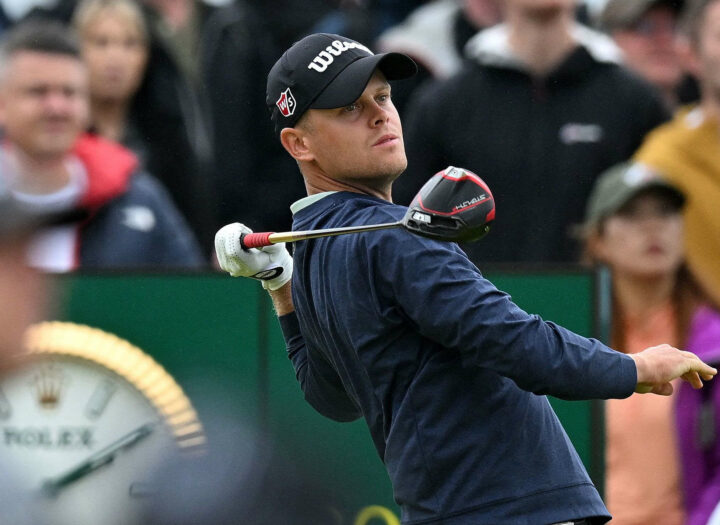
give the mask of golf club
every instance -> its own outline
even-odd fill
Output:
[[[303,231],[249,233],[241,235],[241,245],[243,249],[258,248],[284,242],[293,242],[302,240],[401,227],[412,233],[437,240],[452,242],[470,242],[478,240],[487,234],[495,217],[494,199],[489,188],[481,178],[469,170],[451,166],[432,176],[415,196],[402,220],[396,222]]]

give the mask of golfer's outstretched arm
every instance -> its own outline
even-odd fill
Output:
[[[630,355],[636,363],[637,371],[637,385],[635,391],[641,393],[653,393],[661,395],[670,395],[674,391],[670,382],[677,378],[681,378],[689,383],[696,389],[702,387],[702,380],[710,380],[716,375],[717,370],[701,361],[696,355],[690,352],[679,350],[667,344],[648,348],[641,352]]]
[[[318,412],[332,419],[340,421],[352,421],[361,415],[354,402],[347,394],[337,373],[323,357],[320,352],[309,352],[294,311],[291,292],[291,278],[293,270],[293,262],[283,243],[261,248],[244,249],[241,245],[240,240],[242,234],[253,233],[248,227],[240,223],[234,223],[225,226],[218,231],[215,238],[215,247],[220,267],[233,276],[249,277],[261,281],[263,286],[269,293],[278,316],[286,343],[287,351],[306,399]]]

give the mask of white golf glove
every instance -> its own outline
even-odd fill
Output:
[[[293,259],[285,248],[285,243],[280,243],[258,249],[254,248],[245,251],[241,246],[240,239],[242,234],[252,233],[251,229],[240,223],[233,223],[222,227],[215,235],[215,248],[220,267],[234,277],[240,276],[253,278],[261,281],[263,287],[267,290],[277,290],[291,279],[293,268]]]

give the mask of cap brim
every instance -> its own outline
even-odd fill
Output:
[[[398,80],[411,77],[417,72],[417,66],[411,58],[401,53],[384,53],[360,58],[351,63],[338,74],[308,107],[316,109],[329,109],[347,106],[357,100],[364,90],[376,69],[380,70],[385,76],[387,80]]]
[[[634,198],[640,194],[652,191],[658,191],[664,193],[674,200],[679,208],[683,207],[686,200],[686,196],[672,185],[668,184],[661,180],[657,180],[643,185],[637,188],[625,197],[621,202],[617,204],[612,213],[616,212],[624,206]]]
[[[686,196],[672,185],[668,184],[661,180],[656,180],[651,182],[641,185],[624,192],[616,193],[611,200],[607,202],[600,208],[592,209],[585,218],[584,228],[590,228],[618,212],[633,199],[639,195],[647,192],[656,191],[664,193],[674,200],[678,209],[682,209],[686,201]]]

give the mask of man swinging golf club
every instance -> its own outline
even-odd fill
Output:
[[[364,417],[377,450],[388,471],[404,524],[505,524],[606,523],[609,514],[544,395],[567,399],[622,398],[638,392],[668,395],[673,390],[670,381],[680,376],[698,389],[717,372],[690,353],[663,344],[633,355],[622,354],[523,311],[487,281],[456,245],[395,228],[296,242],[292,260],[282,244],[243,250],[240,237],[251,230],[236,222],[218,231],[215,246],[221,266],[232,275],[255,276],[270,291],[297,377],[308,402],[323,415],[342,422]],[[391,100],[389,80],[411,77],[416,68],[410,58],[396,53],[373,55],[365,46],[338,35],[313,34],[294,44],[275,64],[268,76],[267,99],[278,136],[287,152],[298,162],[309,196],[293,204],[293,230],[317,230],[402,221],[408,209],[391,203],[391,184],[406,168],[401,123]]]

